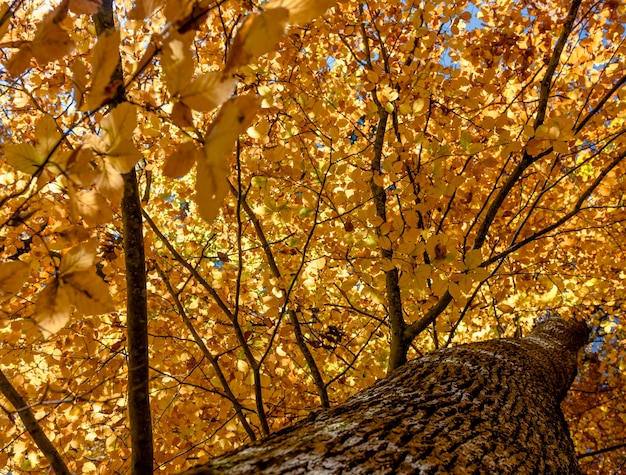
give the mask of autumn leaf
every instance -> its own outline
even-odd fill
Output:
[[[193,142],[185,142],[179,145],[178,145],[174,152],[167,157],[163,170],[163,175],[174,178],[180,178],[184,176],[188,173],[199,158],[200,152],[194,144]]]
[[[18,292],[25,282],[29,275],[29,266],[25,262],[17,261],[5,262],[0,264],[0,300],[3,300]]]
[[[274,50],[277,43],[282,38],[289,13],[285,8],[267,8],[263,13],[249,15],[241,27],[238,31],[233,43],[229,57],[225,67],[225,72],[232,72],[241,66],[245,65],[258,58],[264,54]]]
[[[47,157],[58,146],[61,136],[60,132],[58,130],[56,122],[51,116],[46,114],[42,118],[38,123],[35,130],[37,141],[37,147],[41,155],[42,156]]]
[[[178,94],[180,101],[187,106],[192,109],[200,111],[211,111],[226,101],[233,93],[236,82],[235,78],[225,78],[221,72],[209,72],[200,76],[184,87]]]
[[[248,94],[235,97],[225,103],[220,111],[208,129],[205,145],[205,152],[207,156],[224,158],[231,150],[238,136],[246,130],[255,116],[262,99],[253,94]]]
[[[94,183],[95,188],[104,196],[106,196],[112,204],[116,205],[121,201],[123,186],[123,178],[118,170],[107,160],[103,160],[102,164],[97,168]]]
[[[137,148],[132,139],[123,139],[112,148],[107,151],[106,158],[114,169],[120,173],[127,173],[134,168],[135,164],[142,158],[142,154]]]
[[[200,215],[207,223],[211,223],[216,217],[224,199],[228,193],[229,188],[228,184],[229,166],[226,157],[220,157],[216,155],[205,154],[205,157],[201,157],[198,161],[198,165],[196,171],[196,185],[195,189],[196,193],[195,197]]]
[[[88,225],[94,226],[108,223],[112,219],[113,215],[111,208],[102,194],[94,190],[79,190],[74,192],[70,192],[70,199],[71,209],[74,215],[82,217]]]
[[[58,165],[64,170],[67,177],[71,180],[74,185],[79,185],[85,187],[89,187],[96,178],[96,174],[91,165],[95,160],[95,157],[92,149],[85,147],[80,147],[66,155],[66,160]]]
[[[143,20],[151,15],[154,11],[160,4],[159,0],[139,0],[134,3],[134,7],[129,13],[129,19],[134,20]]]
[[[57,332],[67,324],[74,309],[78,315],[96,315],[109,312],[115,309],[106,284],[99,277],[89,270],[92,266],[96,255],[96,242],[88,241],[71,249],[62,257],[59,269],[59,275],[47,284],[43,291],[39,294],[36,304],[36,319],[43,334],[47,337]]]
[[[77,315],[97,315],[113,311],[115,308],[109,294],[109,289],[106,283],[92,271],[81,271],[77,272],[73,272],[63,276],[64,288],[70,300],[76,308]]]
[[[161,57],[161,64],[165,78],[165,83],[171,96],[174,97],[188,85],[192,80],[194,69],[194,65],[191,50],[191,45],[196,32],[191,31],[182,35],[178,34],[173,34],[164,45]]]
[[[97,243],[93,239],[70,249],[62,258],[59,268],[59,272],[61,276],[70,274],[75,272],[79,272],[87,270],[92,266],[96,256],[97,248]]]
[[[35,318],[44,337],[46,338],[62,329],[69,321],[72,311],[72,304],[69,296],[58,279],[53,280],[48,282],[44,288],[39,294],[35,306]]]
[[[11,58],[6,65],[8,71],[11,76],[16,76],[20,74],[29,67],[31,57],[34,57],[38,63],[42,66],[62,58],[71,52],[74,48],[74,44],[66,30],[61,25],[62,20],[64,19],[66,14],[64,5],[60,5],[54,10],[49,12],[42,20],[38,26],[32,41],[24,44],[20,48]]]
[[[96,14],[102,4],[102,0],[69,0],[69,10],[75,13],[80,14],[86,14],[91,15]]]
[[[128,102],[124,102],[111,109],[113,110],[102,119],[102,130],[108,145],[111,147],[115,146],[120,140],[132,138],[134,131],[137,126],[137,106]]]
[[[119,31],[113,30],[99,36],[98,41],[93,51],[90,63],[92,68],[92,82],[86,97],[86,104],[87,110],[95,110],[110,98],[111,90],[110,86],[112,76],[118,64],[119,59],[117,53],[119,49],[120,37]]]
[[[330,8],[336,4],[336,0],[270,0],[266,6],[267,9],[283,7],[289,11],[289,22],[293,25],[300,25],[309,22],[317,17],[322,15]]]
[[[4,19],[4,21],[0,26],[0,38],[1,40],[4,36],[9,26],[9,16],[7,15],[10,15],[9,8],[9,3],[4,3],[0,5],[0,19]]]
[[[42,157],[36,148],[29,144],[10,144],[4,147],[4,152],[7,162],[14,168],[24,173],[32,175],[45,163],[45,157]]]

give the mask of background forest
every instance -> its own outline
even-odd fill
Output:
[[[123,0],[16,0],[0,5],[0,391],[0,465],[6,473],[43,473],[52,462],[72,473],[131,473],[131,435],[146,433],[143,448],[153,447],[156,470],[170,474],[280,429],[319,408],[334,405],[409,360],[447,345],[526,334],[542,314],[585,317],[594,330],[577,379],[564,406],[584,472],[606,474],[626,471],[626,331],[625,304],[626,252],[626,3],[615,0],[367,1]]]

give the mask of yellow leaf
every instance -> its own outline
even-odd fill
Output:
[[[121,175],[108,160],[104,160],[103,164],[98,169],[97,175],[94,181],[94,184],[97,190],[108,198],[111,203],[116,204],[121,200],[121,192],[123,188],[123,179]]]
[[[120,141],[124,139],[132,139],[134,131],[137,125],[137,110],[136,106],[127,102],[123,102],[116,107],[102,120],[102,129],[104,133],[106,141],[109,147],[114,147]]]
[[[201,157],[198,162],[196,180],[196,193],[195,198],[197,203],[200,216],[208,223],[212,222],[217,215],[224,199],[228,192],[228,179],[229,169],[226,157],[214,155],[208,155],[205,157]]]
[[[238,136],[246,130],[255,116],[258,109],[260,107],[261,99],[253,94],[238,96],[226,102],[209,128],[208,135],[205,145],[205,151],[207,156],[223,158],[230,152]]]
[[[234,90],[236,82],[235,78],[228,78],[224,79],[224,75],[220,72],[209,72],[198,77],[182,89],[179,93],[180,101],[192,109],[200,111],[210,111],[222,104],[231,96]]]
[[[97,243],[94,241],[88,241],[72,248],[62,257],[59,272],[61,276],[68,274],[87,270],[92,266],[96,255],[96,251]]]
[[[497,305],[497,308],[504,313],[513,313],[515,309],[515,308],[507,304],[503,303]]]
[[[119,58],[118,54],[120,38],[119,31],[114,30],[111,30],[99,36],[98,41],[93,50],[91,61],[92,71],[92,82],[90,90],[86,98],[87,106],[88,110],[94,110],[101,106],[109,97],[111,93],[110,89],[111,78],[117,66]]]
[[[113,218],[113,214],[109,205],[106,200],[99,192],[92,190],[80,190],[70,195],[70,199],[73,213],[81,216],[88,225],[94,226],[108,223]]]
[[[10,75],[15,76],[20,74],[30,66],[30,60],[33,56],[42,67],[50,62],[60,59],[66,55],[75,47],[69,35],[60,25],[61,21],[66,17],[66,5],[62,3],[55,10],[51,11],[46,15],[38,26],[33,41],[23,44],[15,55],[7,62],[6,66]]]
[[[22,45],[18,51],[12,55],[9,59],[5,64],[7,70],[10,76],[15,77],[17,76],[29,68],[32,56],[32,52],[31,47],[29,42],[28,44]]]
[[[42,118],[38,123],[35,130],[35,135],[37,139],[37,147],[42,157],[48,157],[54,148],[58,146],[61,136],[58,130],[55,120],[50,116],[46,114]]]
[[[58,9],[49,13],[44,19],[40,25],[31,44],[31,50],[34,57],[40,65],[44,65],[62,58],[71,52],[74,47],[74,44],[69,35],[59,24],[66,14]]]
[[[261,103],[261,99],[253,94],[238,96],[228,101],[222,108],[209,128],[208,135],[204,149],[204,157],[199,157],[196,180],[196,199],[201,217],[207,222],[211,222],[217,215],[222,202],[228,191],[228,180],[229,168],[227,157],[239,135],[249,126]]]
[[[26,263],[19,261],[15,261],[11,262],[7,262],[0,264],[0,300],[3,300],[19,291],[29,275],[29,267]]]
[[[448,290],[454,299],[457,302],[461,300],[463,296],[462,292],[459,285],[453,282],[449,282],[448,286]]]
[[[72,79],[72,85],[74,93],[74,102],[80,107],[83,103],[84,96],[87,90],[88,78],[87,69],[84,63],[77,57],[72,63],[71,70],[73,74]]]
[[[76,310],[79,315],[97,315],[110,312],[115,309],[113,302],[110,296],[107,284],[93,272],[89,271],[80,271],[71,273],[62,277],[63,281],[66,285],[64,287],[72,304],[76,306]]]
[[[89,462],[85,462],[82,466],[82,473],[92,473],[97,471],[97,467],[96,467],[95,463],[91,462],[87,461]]]
[[[81,147],[72,151],[69,155],[65,155],[67,158],[65,162],[60,165],[69,179],[71,180],[73,184],[88,187],[92,183],[96,176],[95,172],[92,168],[91,164],[95,159],[92,149]]]
[[[228,60],[225,67],[225,71],[232,72],[241,66],[249,64],[253,60],[268,52],[274,50],[275,46],[283,35],[289,13],[286,8],[268,8],[262,13],[249,15],[237,33],[232,46]]]
[[[174,178],[180,178],[186,175],[192,168],[199,156],[199,151],[196,147],[193,142],[186,142],[179,145],[171,155],[167,157],[163,170],[163,175]]]
[[[283,7],[289,10],[289,24],[296,25],[307,23],[317,17],[322,15],[330,8],[336,4],[336,0],[271,0],[266,7],[268,9],[272,8]]]
[[[69,10],[75,13],[80,14],[87,14],[92,15],[98,12],[99,9],[102,4],[102,0],[69,0]]]
[[[166,86],[171,96],[175,96],[190,83],[193,75],[194,65],[191,50],[191,45],[196,34],[193,30],[182,35],[178,34],[174,34],[164,46],[161,58],[161,64],[164,74]]]
[[[4,152],[7,162],[14,168],[24,173],[32,175],[43,165],[45,158],[42,158],[37,150],[31,144],[9,144],[4,148]]]
[[[6,18],[3,24],[0,25],[0,39],[2,39],[8,28],[10,23],[8,18]],[[5,18],[5,16],[8,12],[9,8],[9,3],[3,3],[0,7],[0,18]]]
[[[134,143],[131,139],[122,139],[115,147],[107,151],[106,159],[110,162],[112,168],[121,173],[127,173],[132,170],[137,162],[142,158],[142,154],[136,147]]]
[[[62,329],[69,320],[72,308],[67,293],[56,278],[52,281],[47,283],[44,289],[39,294],[35,306],[35,319],[38,323],[40,330],[46,338]]]
[[[192,111],[189,107],[181,102],[176,102],[173,106],[171,115],[170,116],[173,123],[179,127],[183,128],[192,127],[194,126],[193,122],[193,118]]]
[[[480,266],[482,262],[482,253],[480,249],[475,249],[467,252],[465,258],[465,262],[464,262],[466,269],[473,269]]]
[[[142,20],[150,16],[153,12],[161,3],[159,0],[137,0],[134,7],[129,14],[129,19],[134,20]]]

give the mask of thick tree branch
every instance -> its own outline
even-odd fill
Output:
[[[70,475],[71,473],[59,453],[43,431],[39,423],[23,398],[6,377],[0,369],[0,390],[4,396],[14,407],[26,429],[37,446],[45,456],[56,475]]]

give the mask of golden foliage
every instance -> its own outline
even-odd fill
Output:
[[[31,0],[0,6],[2,117],[0,124],[0,296],[2,300],[0,368],[31,405],[42,427],[74,471],[104,473],[129,470],[126,409],[125,276],[120,211],[124,173],[136,169],[143,198],[156,467],[170,473],[289,424],[324,403],[340,401],[384,375],[389,363],[446,345],[526,332],[540,313],[583,314],[596,332],[567,406],[574,437],[588,473],[615,473],[625,457],[624,451],[594,452],[623,442],[626,384],[623,374],[626,190],[626,54],[623,38],[626,10],[617,2],[442,2],[273,0],[268,3],[149,0],[116,2],[118,32],[97,38],[91,16],[101,3],[95,0],[62,1],[52,9],[49,2]],[[0,459],[14,473],[45,470],[46,462],[10,415],[14,409],[2,400]],[[125,96],[117,108],[108,107],[124,85]],[[110,79],[118,66],[122,68],[123,85]]]

